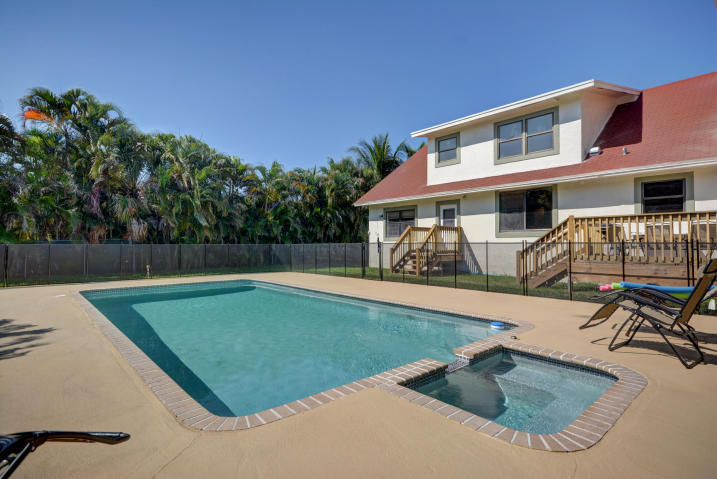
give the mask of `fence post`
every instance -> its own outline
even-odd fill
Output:
[[[85,243],[84,246],[84,253],[83,257],[84,261],[84,269],[85,281],[88,281],[88,273],[89,269],[88,260],[88,250],[89,244]]]
[[[486,292],[490,291],[489,290],[489,279],[488,277],[489,269],[488,256],[489,258],[488,251],[489,244],[487,240],[485,242],[485,270],[486,288]]]
[[[686,252],[686,270],[687,286],[691,286],[690,269],[690,253],[689,244],[687,239],[684,240],[684,245]]]
[[[50,268],[51,260],[51,243],[48,242],[48,262],[47,271],[48,277],[47,281],[49,285],[51,282]]]
[[[328,255],[329,269],[329,275],[331,275],[331,252],[332,248],[331,247],[331,243],[328,243],[328,247],[329,251]]]
[[[302,273],[306,272],[305,271],[305,243],[302,243]]]
[[[623,239],[621,242],[621,250],[622,276],[622,281],[625,281],[626,277],[625,268],[625,242]]]
[[[430,268],[430,264],[429,266],[428,261],[426,261],[426,283],[427,287],[429,284]]]
[[[521,283],[523,295],[527,297],[527,282],[526,261],[525,257],[526,255],[526,240],[522,240],[522,249],[520,257],[521,265]]]
[[[316,243],[314,243],[315,257],[315,266],[314,273],[316,274],[318,273],[317,264],[317,260],[318,248]]]
[[[573,297],[573,291],[572,268],[572,240],[568,239],[568,244],[568,284],[569,300],[572,301]]]
[[[9,244],[6,244],[4,250],[4,282],[4,287],[8,288],[8,268],[9,248]]]
[[[457,288],[457,243],[458,242],[454,241],[454,288]]]
[[[699,239],[695,240],[693,238],[692,263],[692,279],[693,287],[696,283],[696,276],[699,271],[700,267],[700,244]]]
[[[181,249],[182,244],[180,243],[179,242],[178,249],[178,276],[181,277],[181,260],[182,254],[181,256],[182,251],[182,247]]]
[[[347,243],[344,243],[344,277],[348,276],[347,275]]]
[[[382,261],[383,256],[382,243],[380,240],[377,243],[378,250],[379,256],[379,275],[380,281],[383,281],[383,259]]]
[[[361,279],[365,278],[365,261],[366,243],[361,242]]]
[[[122,280],[122,272],[123,274],[122,267],[122,243],[120,243],[119,246],[119,272],[120,280]]]

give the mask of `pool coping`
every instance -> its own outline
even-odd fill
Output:
[[[589,448],[602,438],[647,383],[644,377],[624,367],[595,359],[515,342],[517,335],[533,328],[531,323],[515,319],[398,301],[393,301],[361,295],[352,295],[316,288],[308,288],[290,283],[265,281],[246,278],[228,280],[175,283],[179,285],[234,282],[243,279],[327,294],[413,308],[426,311],[459,315],[483,321],[499,321],[509,324],[514,328],[454,349],[457,360],[470,360],[479,355],[490,353],[501,347],[535,354],[565,363],[581,364],[587,368],[605,371],[617,377],[618,381],[575,421],[557,434],[561,439],[546,435],[534,435],[510,429],[415,392],[404,385],[445,371],[450,364],[428,358],[410,363],[275,407],[244,416],[218,416],[211,413],[186,392],[83,296],[83,292],[117,289],[164,287],[169,285],[156,285],[108,289],[107,284],[72,292],[72,296],[86,313],[144,381],[150,389],[180,423],[191,429],[205,431],[227,431],[251,429],[315,408],[365,389],[381,388],[407,400],[411,392],[426,398],[423,402],[414,396],[412,401],[455,420],[466,414],[473,416],[459,422],[479,431],[520,446],[551,451],[571,451]],[[474,428],[481,420],[486,421]]]
[[[490,337],[479,344],[474,343],[465,349],[461,348],[459,356],[468,361],[475,361],[503,350],[512,351],[572,367],[599,372],[615,377],[617,381],[566,427],[556,433],[546,434],[537,434],[513,429],[418,392],[409,387],[416,380],[409,380],[391,385],[383,385],[379,386],[394,395],[437,413],[479,432],[518,446],[534,449],[557,452],[570,452],[588,449],[600,441],[615,424],[628,407],[647,385],[647,379],[640,374],[626,367],[595,358],[563,352],[558,350],[500,339],[492,342]]]

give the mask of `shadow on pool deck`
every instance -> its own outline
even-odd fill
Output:
[[[237,416],[189,367],[188,368],[162,340],[145,318],[134,309],[131,304],[121,304],[122,309],[108,310],[103,308],[103,300],[94,299],[93,303],[102,313],[184,390],[205,408],[212,413],[219,416]],[[193,294],[192,291],[167,295],[173,297]],[[139,297],[133,304],[149,300],[150,299]],[[226,291],[219,291],[213,294],[226,294]],[[105,298],[105,301],[112,301],[113,298]]]
[[[38,328],[33,324],[20,324],[17,320],[6,318],[0,319],[0,360],[14,358],[23,356],[27,354],[33,349],[48,344],[44,342],[38,342],[40,338],[54,331],[54,328]]]

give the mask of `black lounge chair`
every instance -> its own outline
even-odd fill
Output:
[[[625,300],[633,300],[642,301],[647,299],[653,302],[658,303],[665,307],[672,309],[676,312],[683,307],[687,300],[678,298],[673,295],[649,286],[644,286],[646,287],[614,291],[609,293],[592,297],[591,300],[598,300],[613,296],[613,299],[606,303],[593,314],[586,322],[579,326],[579,329],[584,329],[600,325],[609,319],[620,307],[619,302]],[[709,288],[698,304],[705,302],[717,296],[717,287]]]
[[[121,432],[92,432],[70,431],[32,431],[5,435],[0,435],[0,479],[8,478],[30,453],[46,442],[54,441],[65,442],[96,442],[111,445],[123,442],[129,439],[131,435]]]
[[[607,320],[616,309],[621,308],[629,312],[630,316],[625,320],[616,333],[609,346],[609,350],[613,351],[630,343],[641,325],[646,321],[660,334],[684,366],[689,369],[704,361],[704,356],[699,346],[695,331],[688,323],[700,304],[705,300],[708,292],[715,294],[710,289],[717,275],[717,259],[711,259],[703,269],[703,273],[687,300],[681,300],[660,291],[647,288],[616,292],[617,299],[602,306],[581,328],[593,326]],[[699,355],[697,359],[689,361],[679,352],[666,336],[665,330],[688,340]],[[627,339],[620,342],[616,342],[621,333],[629,324],[626,334]],[[594,324],[588,324],[595,319],[600,321]],[[675,303],[676,307],[668,306]]]

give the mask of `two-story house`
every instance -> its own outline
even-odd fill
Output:
[[[563,231],[574,241],[668,241],[699,235],[702,241],[717,241],[711,219],[701,226],[686,217],[671,217],[672,226],[664,226],[667,220],[655,221],[655,214],[717,211],[717,72],[643,90],[592,80],[586,81],[413,132],[411,136],[426,138],[425,146],[356,202],[356,206],[369,207],[369,239],[389,244],[404,241],[420,242],[434,224],[439,231],[431,233],[436,241],[532,243],[537,240],[546,241]],[[590,225],[586,218],[604,218]],[[458,236],[449,232],[459,228]]]

